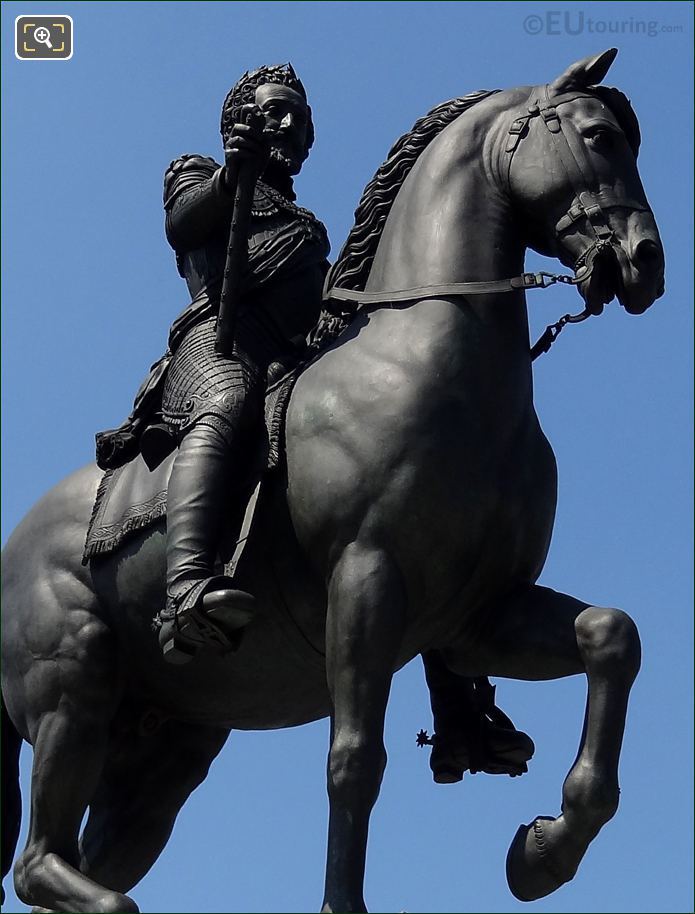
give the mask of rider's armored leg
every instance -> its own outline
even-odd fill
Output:
[[[447,668],[440,651],[430,650],[422,655],[433,714],[435,732],[430,763],[435,783],[453,783],[461,780],[465,771],[517,775],[527,772],[527,763],[534,753],[534,742],[524,733],[516,729],[511,721],[494,703],[495,689],[484,677],[473,678],[459,675]]]
[[[253,614],[254,600],[250,595],[234,589],[230,578],[221,573],[218,558],[223,534],[234,535],[232,527],[248,489],[262,426],[266,352],[243,320],[237,326],[239,340],[232,358],[222,357],[215,350],[215,318],[211,318],[193,327],[179,346],[168,369],[162,397],[162,417],[180,441],[169,484],[167,506],[167,604],[155,622],[160,626],[159,639],[166,658],[172,663],[185,663],[205,642],[219,645],[225,651],[238,645],[238,634]]]
[[[245,475],[239,444],[231,445],[229,433],[203,421],[184,436],[174,463],[168,490],[167,521],[167,607],[157,618],[161,624],[159,639],[166,658],[173,663],[186,662],[203,642],[215,643],[228,650],[233,644],[234,632],[244,627],[253,614],[253,597],[233,588],[231,579],[215,569],[224,524],[232,508],[232,496],[239,496],[240,477]]]

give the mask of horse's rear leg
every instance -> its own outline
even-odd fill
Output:
[[[2,726],[1,743],[2,767],[2,848],[2,881],[11,869],[21,824],[21,796],[19,782],[19,761],[22,739],[9,716],[3,697],[2,699]],[[0,892],[0,903],[4,903],[5,894],[4,887]]]
[[[345,549],[330,579],[327,630],[327,674],[333,705],[331,744],[328,766],[328,786],[330,809],[324,912],[364,912],[363,885],[369,817],[377,798],[386,762],[383,734],[384,718],[394,666],[402,636],[404,621],[404,599],[401,579],[386,553],[353,543]]]
[[[15,867],[15,883],[17,894],[25,903],[45,909],[74,912],[137,912],[137,907],[131,899],[97,884],[79,872],[78,834],[82,818],[97,785],[104,763],[110,722],[120,695],[116,646],[109,630],[89,613],[78,610],[62,611],[63,623],[58,629],[60,636],[49,658],[37,660],[25,685],[30,694],[33,714],[29,733],[34,749],[31,795],[31,819],[27,844]]]
[[[486,669],[491,675],[530,680],[542,680],[585,672],[588,680],[588,695],[583,730],[578,755],[563,785],[561,814],[556,818],[538,818],[529,826],[521,826],[510,849],[507,865],[509,886],[519,900],[534,900],[548,894],[572,878],[588,846],[604,824],[616,813],[619,798],[618,767],[630,689],[640,667],[640,641],[634,622],[620,610],[596,607],[543,587],[532,586],[504,607],[489,655],[485,657]]]
[[[121,892],[127,892],[148,872],[161,853],[169,838],[179,811],[191,793],[205,778],[212,762],[226,741],[229,730],[168,720],[160,724],[153,713],[133,717],[132,724],[122,731],[112,759],[107,761],[101,782],[93,800],[81,843],[82,859],[81,868],[90,878]]]

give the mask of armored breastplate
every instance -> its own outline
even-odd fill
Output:
[[[222,169],[211,159],[190,156],[178,171],[176,181],[169,180],[167,206],[167,234],[175,250],[180,274],[185,277],[192,299],[203,290],[220,284],[226,258],[233,201],[222,181]],[[250,290],[309,265],[321,264],[328,255],[329,247],[325,228],[311,212],[298,206],[270,186],[260,181],[256,185],[249,230],[247,275],[244,285]]]

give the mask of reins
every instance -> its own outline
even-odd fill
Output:
[[[364,305],[398,303],[444,297],[485,294],[523,290],[548,288],[558,282],[573,285],[588,277],[588,273],[579,278],[564,274],[555,274],[544,271],[532,273],[525,273],[509,279],[483,282],[464,282],[426,286],[402,290],[373,293],[342,289],[334,287],[324,292],[324,303],[336,301],[353,306],[341,309],[342,313],[353,313]],[[586,309],[577,315],[565,314],[556,322],[548,326],[530,350],[532,361],[548,351],[563,328],[569,323],[579,323],[591,316],[591,312]]]

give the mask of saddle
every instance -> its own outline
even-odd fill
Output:
[[[119,548],[130,536],[152,526],[166,516],[166,496],[169,478],[175,456],[175,445],[171,436],[156,420],[142,432],[139,442],[131,433],[120,440],[120,429],[111,433],[110,449],[122,449],[122,457],[116,456],[118,465],[106,470],[99,485],[86,538],[82,561],[85,566],[92,558],[109,554]],[[324,309],[303,353],[295,360],[290,359],[270,365],[265,400],[265,437],[259,443],[258,463],[265,468],[262,478],[284,461],[284,422],[289,399],[297,379],[341,334],[354,316]],[[156,406],[168,360],[166,356],[152,368],[150,377],[135,399],[142,413],[156,416]],[[238,546],[247,536],[260,488],[260,482],[251,497],[245,515]],[[238,547],[231,561],[230,575],[241,553]],[[97,435],[97,453],[101,447],[105,435]],[[148,445],[143,448],[143,439],[149,437]],[[138,418],[131,428],[143,421]]]
[[[170,449],[151,470],[152,460],[146,462],[141,452],[122,466],[106,470],[99,485],[86,538],[82,561],[85,566],[93,558],[107,555],[116,550],[132,536],[152,526],[166,516],[167,489],[176,451]],[[264,469],[263,476],[280,465],[284,459],[284,420],[291,392],[304,365],[301,364],[271,383],[266,391],[265,408],[265,434],[259,442],[258,462]],[[250,499],[240,537],[241,543],[248,533],[260,487],[260,482]]]

